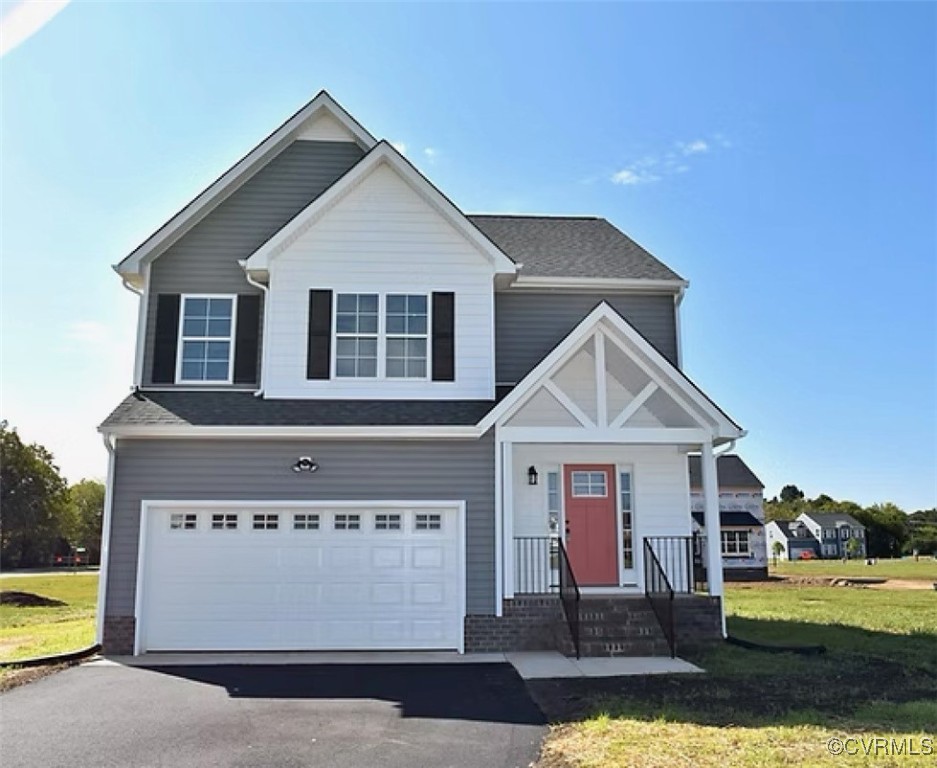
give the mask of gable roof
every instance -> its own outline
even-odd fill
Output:
[[[511,258],[522,265],[521,277],[572,277],[671,281],[686,286],[685,280],[607,220],[598,217],[471,214],[467,217]]]
[[[530,392],[539,386],[564,359],[568,353],[590,336],[598,327],[621,334],[637,351],[642,358],[659,371],[661,379],[668,379],[675,391],[691,405],[697,415],[703,415],[715,425],[715,436],[723,442],[744,437],[746,432],[707,395],[681,370],[668,360],[630,323],[606,301],[602,301],[536,366],[524,378],[478,425],[484,430],[504,422],[519,408],[523,405]]]
[[[828,525],[832,526],[845,525],[856,527],[865,527],[849,514],[836,512],[837,513],[805,511],[798,517],[805,517],[823,526]]]
[[[720,488],[742,488],[763,489],[764,485],[740,457],[734,454],[725,454],[717,457],[717,464],[718,484]],[[688,455],[690,486],[697,489],[702,487],[701,470],[701,457],[697,455]]]
[[[242,265],[249,272],[262,273],[268,269],[271,261],[312,225],[321,216],[335,205],[369,174],[382,164],[389,166],[460,233],[491,261],[497,274],[515,275],[519,267],[469,219],[434,185],[408,160],[386,140],[381,140],[360,160],[319,197],[313,201],[251,255]]]
[[[228,195],[299,136],[307,126],[322,114],[326,114],[349,132],[363,149],[370,150],[376,143],[376,139],[368,132],[337,102],[323,89],[314,98],[301,108],[184,207],[113,268],[129,282],[139,283],[143,265],[155,258],[176,241]]]
[[[813,537],[808,530],[804,527],[805,536],[796,536],[791,529],[797,525],[797,521],[777,520],[767,522],[765,526],[775,525],[780,533],[787,539],[792,540],[806,540],[815,541]]]

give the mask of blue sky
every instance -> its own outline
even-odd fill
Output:
[[[2,416],[53,451],[69,479],[104,475],[106,455],[93,429],[128,390],[136,302],[109,268],[321,88],[326,88],[374,134],[405,145],[408,156],[464,210],[602,214],[691,281],[683,310],[685,369],[751,433],[737,447],[774,495],[785,482],[865,503],[891,499],[909,509],[937,504],[937,5],[922,3],[489,5],[115,4],[73,2],[0,61],[0,250],[2,254]]]

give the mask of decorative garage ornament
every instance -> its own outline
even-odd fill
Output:
[[[313,473],[318,470],[319,466],[311,457],[305,456],[301,456],[292,466],[292,470],[297,473],[304,472]]]
[[[528,477],[528,485],[538,485],[538,474],[535,466],[531,465],[528,469],[527,475]]]

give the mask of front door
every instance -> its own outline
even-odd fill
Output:
[[[615,469],[613,465],[564,465],[565,503],[565,543],[576,580],[580,586],[618,586],[619,580],[616,511]]]

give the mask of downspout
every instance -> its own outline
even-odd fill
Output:
[[[244,269],[246,281],[252,286],[261,290],[264,296],[263,319],[263,327],[261,339],[261,367],[259,381],[259,388],[253,393],[255,397],[261,397],[264,392],[264,379],[266,372],[266,363],[267,345],[266,341],[267,329],[267,314],[269,294],[269,287],[253,279],[247,269],[245,260],[238,263]]]
[[[104,629],[108,576],[108,571],[112,517],[113,495],[116,455],[116,439],[111,435],[103,433],[102,438],[108,454],[108,466],[106,482],[102,526],[97,604],[96,643],[103,646],[104,642]]]
[[[142,383],[142,371],[146,310],[149,281],[149,267],[147,263],[144,274],[144,290],[139,289],[130,284],[126,276],[121,275],[123,287],[138,297],[138,314],[133,376],[133,387],[140,387]]]

